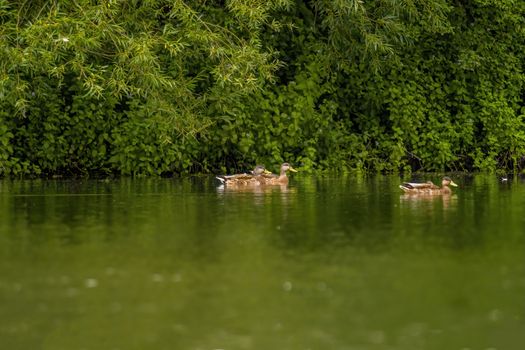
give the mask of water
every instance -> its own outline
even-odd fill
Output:
[[[525,182],[518,177],[502,184],[496,177],[479,175],[455,177],[460,186],[452,197],[412,198],[401,195],[398,177],[329,177],[318,179],[296,175],[288,186],[248,191],[220,190],[211,178],[96,181],[0,181],[0,340],[2,349],[223,349],[468,350],[521,350],[525,344]]]

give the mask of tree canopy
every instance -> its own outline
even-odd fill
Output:
[[[332,169],[363,171],[520,170],[525,164],[524,78],[525,46],[525,3],[513,0],[320,0],[316,1],[294,0],[110,0],[0,1],[0,175],[106,174],[159,175],[244,169],[259,163],[271,165],[287,161],[305,169]]]

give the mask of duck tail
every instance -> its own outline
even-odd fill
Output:
[[[410,190],[410,188],[404,185],[399,185],[399,188],[405,192],[409,192]]]

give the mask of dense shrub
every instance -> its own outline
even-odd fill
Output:
[[[97,4],[86,0],[55,2],[31,2],[0,1],[0,175],[77,175],[98,174],[146,175],[245,170],[260,162],[274,169],[284,160],[308,170],[325,169],[391,172],[421,170],[522,170],[525,157],[524,83],[525,41],[525,3],[508,0],[415,0],[400,2],[379,0],[309,1],[273,0],[187,1],[101,2]]]

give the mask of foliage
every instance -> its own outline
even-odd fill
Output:
[[[0,175],[108,174],[143,175],[245,170],[260,162],[272,168],[286,160],[307,170],[322,169],[393,172],[417,170],[421,171],[521,169],[525,164],[524,92],[525,32],[525,4],[511,0],[446,0],[368,1],[236,0],[60,1],[0,1]]]
[[[170,165],[179,146],[169,140],[176,139],[185,140],[210,125],[205,109],[210,99],[215,102],[252,91],[278,67],[271,51],[261,51],[256,29],[268,22],[268,14],[272,9],[288,5],[288,1],[280,0],[250,12],[249,33],[244,27],[249,1],[231,1],[228,7],[234,16],[227,16],[219,1],[206,4],[200,1],[118,1],[9,1],[1,0],[0,5],[1,38],[0,62],[0,91],[4,125],[2,129],[2,173],[7,174],[89,172],[96,170],[116,171],[125,174],[157,174],[171,170],[184,171],[189,169],[190,158]],[[140,165],[137,160],[148,163],[151,155],[170,143],[175,147],[159,154],[162,160]],[[142,151],[132,151],[122,144],[137,145]],[[152,130],[144,140],[142,130]],[[96,150],[87,149],[96,143]]]

